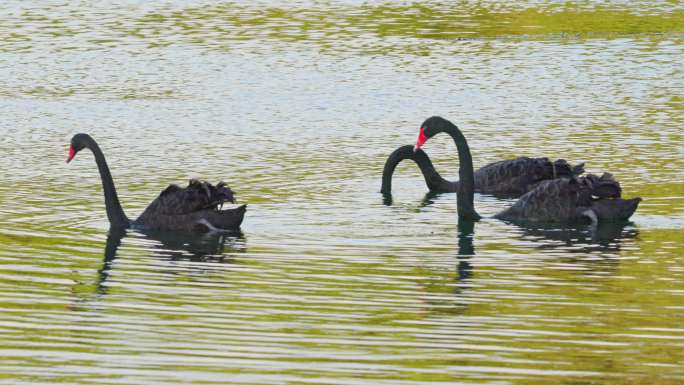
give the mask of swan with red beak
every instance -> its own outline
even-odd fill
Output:
[[[80,151],[87,148],[92,151],[100,174],[104,196],[107,215],[111,226],[117,228],[133,228],[141,230],[202,232],[213,231],[234,231],[239,229],[245,215],[246,205],[226,209],[222,208],[224,202],[234,203],[234,193],[225,183],[220,182],[216,185],[192,179],[186,188],[174,184],[170,185],[159,194],[136,220],[130,220],[126,215],[120,203],[108,165],[100,148],[92,137],[86,134],[75,134],[71,140],[67,163],[74,159],[75,155]]]
[[[594,223],[601,221],[624,221],[632,216],[639,204],[642,198],[620,199],[621,189],[618,182],[608,173],[600,177],[592,175],[584,177],[572,175],[566,178],[560,178],[543,181],[524,195],[512,206],[493,217],[514,222],[553,222],[558,223],[579,222],[588,220]],[[413,152],[418,152],[428,139],[439,133],[448,133],[455,142],[459,156],[459,185],[457,191],[458,214],[461,219],[476,220],[480,218],[474,207],[473,197],[475,190],[475,181],[471,154],[466,140],[459,128],[448,120],[434,115],[427,119],[422,125]]]

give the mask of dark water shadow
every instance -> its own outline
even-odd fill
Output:
[[[459,315],[466,311],[469,306],[467,294],[467,290],[473,288],[473,267],[470,260],[475,256],[474,236],[475,230],[475,222],[470,220],[458,220],[458,241],[457,254],[456,258],[457,262],[455,276],[447,281],[441,280],[430,285],[432,287],[426,289],[426,291],[446,294],[448,295],[430,296],[430,299],[426,299],[425,303],[431,312],[446,315]]]
[[[426,207],[434,204],[436,198],[443,194],[450,194],[447,192],[442,192],[428,191],[424,196],[421,201],[420,207]],[[381,193],[383,198],[383,204],[386,206],[392,206],[394,202],[393,201],[393,197],[391,193]]]
[[[438,192],[428,191],[424,196],[421,201],[420,207],[426,207],[431,205],[435,203],[436,198],[446,193],[442,192]]]
[[[543,250],[562,250],[566,248],[568,252],[577,253],[587,253],[600,252],[617,254],[625,240],[636,238],[639,233],[632,222],[606,222],[595,225],[561,226],[517,226],[522,229],[521,240],[539,242],[536,248]]]
[[[135,231],[135,233],[155,242],[152,251],[152,255],[167,258],[171,260],[186,260],[194,262],[205,262],[228,263],[233,262],[233,256],[226,253],[245,252],[243,233],[239,231],[233,232],[214,232],[202,234],[196,234],[181,232],[145,232]],[[100,296],[107,294],[107,283],[116,259],[118,250],[123,240],[128,234],[126,230],[111,228],[108,234],[104,251],[103,263],[97,273],[96,294]]]
[[[154,255],[170,258],[172,260],[187,260],[201,262],[224,262],[228,261],[226,252],[244,252],[244,234],[238,230],[234,232],[213,232],[202,234],[196,234],[181,232],[144,232],[145,238],[159,242],[159,244],[155,245]]]
[[[538,225],[534,226],[509,223],[512,229],[511,234],[514,238],[517,232],[521,240],[537,243],[533,246],[539,250],[555,252],[565,263],[581,263],[590,271],[615,271],[619,263],[619,252],[625,240],[636,238],[639,234],[632,222],[607,222],[596,225]],[[426,302],[432,310],[444,314],[462,314],[469,306],[467,291],[475,286],[474,280],[475,272],[472,261],[476,254],[475,247],[475,222],[458,218],[458,240],[456,273],[451,285],[453,285],[453,297],[449,300],[444,299]],[[432,205],[440,195],[446,193],[432,192],[427,192],[419,203],[419,207],[426,207]],[[383,194],[383,203],[388,206],[393,205],[392,194]],[[599,254],[601,258],[586,258],[591,255],[595,256]],[[434,287],[433,290],[442,291]]]
[[[543,249],[558,249],[564,246],[571,247],[573,252],[583,251],[587,252],[600,251],[619,251],[622,240],[637,238],[638,232],[631,221],[615,222],[603,222],[596,225],[584,224],[569,225],[563,224],[551,224],[545,225],[517,223],[502,221],[521,231],[523,240],[541,241],[538,248]],[[463,250],[467,251],[470,247],[473,254],[472,241],[474,234],[474,222],[458,218],[459,255],[464,255]],[[443,194],[450,194],[443,192],[436,192],[430,191],[423,196],[418,207],[426,207],[435,203],[436,199]],[[390,207],[393,203],[392,194],[383,193],[383,204]],[[469,248],[464,242],[470,242]],[[581,251],[576,247],[582,247]]]
[[[96,292],[98,295],[102,295],[106,294],[107,290],[106,286],[104,284],[107,280],[110,274],[111,269],[119,248],[123,239],[126,235],[126,229],[111,228],[108,234],[104,251],[104,256],[101,268],[97,271],[97,277]]]
[[[470,220],[459,219],[458,224],[458,264],[457,269],[458,273],[457,278],[459,283],[466,283],[473,276],[473,269],[470,263],[471,257],[475,255],[475,249],[473,240],[474,236],[474,232],[475,222]]]
[[[576,265],[581,265],[586,271],[612,274],[618,271],[620,260],[620,249],[624,241],[637,237],[638,231],[634,228],[632,223],[607,223],[597,226],[588,226],[573,228],[545,227],[527,228],[516,226],[522,230],[522,238],[528,241],[532,240],[539,243],[536,247],[543,250],[550,250],[555,253],[555,261]],[[476,255],[475,221],[459,220],[458,227],[457,268],[452,283],[442,281],[441,285],[448,285],[453,287],[449,291],[452,295],[426,301],[431,313],[453,316],[461,315],[471,306],[473,294],[477,298],[477,293],[469,294],[469,291],[478,286],[476,270],[472,263]],[[441,288],[433,287],[431,291],[444,293],[445,286]]]
[[[609,222],[595,226],[561,227],[556,226],[518,227],[522,232],[522,239],[540,242],[537,248],[544,250],[556,250],[567,251],[569,255],[580,255],[598,252],[605,256],[613,255],[617,257],[623,242],[637,237],[639,233],[632,222],[623,222],[619,223]],[[458,220],[458,270],[457,279],[459,283],[466,283],[473,275],[473,268],[470,261],[475,254],[474,238],[475,234],[475,221]]]

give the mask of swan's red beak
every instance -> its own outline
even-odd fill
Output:
[[[419,135],[417,139],[416,145],[414,147],[414,152],[415,152],[422,147],[427,140],[428,139],[425,133],[425,128],[421,126]]]
[[[71,147],[70,145],[69,149],[68,160],[67,158],[66,163],[68,163],[75,157],[76,153],[72,145]]]

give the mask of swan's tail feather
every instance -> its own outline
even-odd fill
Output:
[[[572,175],[577,176],[581,175],[582,174],[585,172],[585,168],[584,170],[585,163],[581,163],[579,164],[571,167],[571,169]]]
[[[582,182],[591,190],[592,195],[598,198],[620,198],[622,190],[619,182],[609,173],[605,173],[600,177],[589,173],[586,177],[581,178]]]

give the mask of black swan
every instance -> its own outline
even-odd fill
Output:
[[[518,197],[531,190],[543,180],[559,178],[570,178],[584,172],[584,164],[572,166],[562,159],[552,162],[547,158],[536,158],[521,157],[513,159],[498,161],[484,166],[474,172],[475,192],[505,197]],[[391,194],[393,172],[398,164],[405,159],[411,159],[417,164],[422,173],[429,190],[436,193],[458,191],[459,182],[447,181],[437,172],[427,154],[418,146],[405,145],[398,148],[389,156],[383,170],[381,193],[386,194]]]
[[[232,230],[238,229],[243,220],[247,205],[242,205],[232,209],[221,210],[223,203],[228,202],[234,203],[233,191],[222,182],[215,186],[209,183],[191,179],[187,187],[183,188],[173,184],[168,186],[145,210],[138,219],[132,221],[125,215],[118,198],[112,177],[104,156],[94,139],[86,134],[75,134],[71,140],[67,164],[71,161],[79,151],[85,148],[91,149],[99,170],[103,188],[107,215],[112,227],[121,228],[127,228],[131,227],[143,230],[156,230],[199,231]]]
[[[513,222],[538,222],[559,223],[580,222],[589,220],[593,223],[604,221],[625,221],[636,211],[641,198],[620,199],[621,190],[619,185],[609,173],[599,177],[591,174],[585,177],[560,178],[542,181],[535,188],[521,196],[514,205],[494,216],[495,218]],[[422,124],[416,146],[417,150],[431,137],[442,132],[448,133],[453,139],[458,149],[459,161],[459,187],[457,191],[457,207],[459,218],[467,220],[477,220],[481,218],[474,208],[475,181],[471,155],[467,142],[461,131],[452,123],[442,117],[430,117]]]

